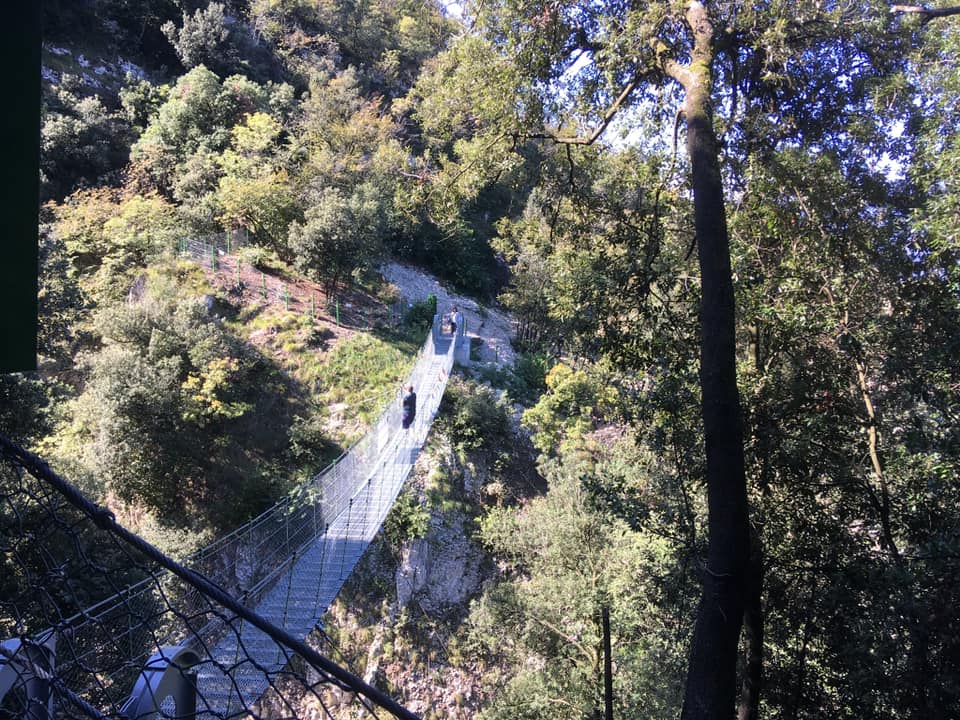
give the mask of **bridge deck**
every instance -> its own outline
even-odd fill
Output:
[[[359,475],[346,507],[325,530],[290,560],[290,567],[256,607],[257,614],[298,637],[306,637],[319,622],[381,526],[422,448],[438,408],[452,364],[454,342],[452,337],[434,333],[433,352],[422,358],[408,380],[418,391],[418,412],[414,424],[405,431],[396,422],[387,436],[380,439],[380,449],[374,462],[365,464],[365,472]],[[212,662],[204,662],[198,668],[199,717],[243,717],[267,689],[271,678],[290,660],[289,653],[256,627],[236,621],[227,624],[231,629],[209,652]]]

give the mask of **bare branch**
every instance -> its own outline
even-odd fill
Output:
[[[923,5],[895,5],[890,8],[891,13],[904,13],[919,14],[922,18],[922,22],[927,23],[933,19],[960,14],[960,6],[956,6],[941,8],[933,8]]]
[[[531,138],[548,139],[559,144],[588,146],[593,144],[603,133],[616,115],[622,108],[633,92],[645,77],[644,75],[637,75],[626,84],[620,94],[603,115],[601,122],[590,135],[566,137],[547,131],[528,134],[525,136]]]

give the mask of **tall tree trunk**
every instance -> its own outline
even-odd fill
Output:
[[[704,5],[695,0],[688,5],[687,21],[695,41],[690,61],[680,72],[674,68],[684,88],[688,154],[691,163],[696,237],[702,284],[700,382],[706,456],[708,508],[708,553],[703,575],[703,588],[691,646],[682,719],[729,719],[734,715],[737,691],[736,674],[738,643],[744,613],[746,573],[749,559],[749,533],[741,411],[736,378],[735,313],[727,227],[717,141],[712,127],[711,68],[713,57],[713,29]]]
[[[762,687],[763,673],[763,656],[764,622],[762,603],[763,574],[764,570],[762,548],[758,534],[751,531],[751,548],[746,589],[744,620],[744,636],[746,648],[746,666],[740,696],[737,716],[738,720],[759,720],[759,701]]]

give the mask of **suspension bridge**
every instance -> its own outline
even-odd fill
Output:
[[[304,702],[330,718],[368,713],[376,717],[377,707],[403,719],[416,716],[305,641],[320,625],[321,619],[379,529],[426,441],[456,356],[468,351],[461,326],[454,334],[444,334],[436,317],[405,385],[413,385],[417,393],[417,416],[409,429],[401,428],[399,396],[386,408],[369,432],[331,465],[274,507],[178,564],[120,526],[106,510],[90,501],[36,457],[0,437],[0,471],[0,560],[20,577],[16,585],[0,579],[0,641],[0,685],[0,718],[21,717],[31,720],[65,717],[114,718],[132,720],[163,718],[296,718]],[[116,590],[106,600],[84,607],[82,601],[91,591],[74,573],[79,563],[89,575],[86,580]],[[133,573],[146,576],[132,585],[125,580]],[[37,631],[38,618],[47,621],[47,628]]]

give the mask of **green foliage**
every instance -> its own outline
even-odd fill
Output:
[[[510,62],[496,55],[489,43],[467,33],[429,64],[406,100],[398,106],[401,110],[412,109],[416,120],[423,126],[426,148],[420,171],[423,180],[407,190],[397,203],[406,212],[409,226],[398,249],[465,291],[487,297],[495,294],[504,278],[503,269],[490,246],[498,220],[521,212],[527,187],[526,164],[522,155],[506,151],[504,125],[515,126],[514,119],[525,100],[512,94],[516,72]]]
[[[255,26],[276,44],[292,66],[306,74],[313,67],[331,58],[337,57],[344,67],[351,66],[358,69],[369,92],[391,97],[402,95],[416,78],[420,65],[439,48],[457,27],[435,5],[406,1],[388,3],[360,3],[353,0],[324,0],[320,2],[309,0],[251,0],[250,15]],[[304,36],[311,38],[312,42],[304,42]]]
[[[388,544],[396,553],[409,541],[425,537],[429,528],[430,511],[419,499],[416,494],[408,488],[399,495],[390,510],[384,522],[383,529]]]
[[[217,525],[233,523],[255,510],[270,492],[269,484],[258,488],[254,457],[247,457],[240,444],[245,432],[243,419],[262,409],[270,395],[265,368],[252,357],[214,320],[201,298],[181,296],[178,285],[156,269],[148,275],[139,301],[103,308],[95,319],[104,345],[88,358],[89,378],[75,406],[72,432],[86,441],[86,464],[120,500],[146,505],[167,522],[189,526],[202,516]],[[246,452],[253,454],[262,447],[253,442]],[[275,442],[286,443],[285,428]]]
[[[78,191],[54,210],[56,220],[53,230],[80,274],[86,289],[94,299],[101,298],[117,299],[127,293],[135,276],[141,272],[150,261],[175,250],[180,233],[180,224],[173,207],[157,195],[138,195],[124,196],[112,190]]]
[[[542,354],[532,353],[522,353],[517,356],[514,366],[514,373],[519,380],[527,389],[529,393],[538,395],[547,389],[546,377],[550,367],[550,361],[548,357]]]
[[[957,110],[955,99],[960,93],[960,69],[955,61],[960,45],[960,35],[954,22],[939,27],[940,32],[930,32],[924,35],[925,42],[917,48],[917,65],[924,69],[917,78],[922,96],[928,100],[927,113],[911,119],[919,126],[919,142],[911,174],[921,189],[922,201],[913,211],[911,219],[914,229],[911,238],[914,253],[923,257],[927,265],[947,275],[955,292],[960,288],[960,271],[958,265],[960,242],[956,230],[956,221],[960,214],[960,205],[958,201],[956,168],[960,165],[960,138],[957,133]]]
[[[334,188],[326,188],[317,195],[306,211],[304,223],[294,222],[289,226],[289,249],[298,268],[316,279],[323,280],[331,293],[354,272],[363,268],[379,255],[381,235],[385,220],[383,207],[374,188],[362,184],[349,196]]]
[[[532,439],[535,446],[543,453],[563,453],[563,447],[573,448],[585,442],[587,434],[603,424],[614,423],[623,419],[622,399],[615,386],[608,384],[610,376],[606,379],[600,368],[575,370],[562,363],[557,363],[545,377],[547,392],[535,406],[524,412],[522,423],[533,432]]]
[[[258,270],[266,271],[271,268],[271,260],[276,261],[275,257],[271,259],[271,255],[265,248],[255,245],[244,245],[236,253],[240,261],[246,266],[253,267]]]
[[[211,359],[195,372],[190,373],[181,385],[181,390],[185,394],[182,415],[184,421],[194,423],[200,427],[222,420],[237,418],[243,415],[251,409],[252,405],[246,402],[225,400],[224,397],[229,394],[231,384],[239,370],[239,361],[233,357]]]
[[[947,450],[935,426],[957,416],[947,388],[957,384],[954,344],[956,259],[950,185],[955,104],[952,61],[927,76],[922,102],[908,79],[954,55],[955,35],[908,69],[910,30],[890,31],[885,7],[841,5],[606,4],[576,3],[557,9],[537,3],[493,3],[478,5],[471,20],[482,39],[465,36],[417,87],[425,90],[419,118],[436,136],[430,200],[432,215],[455,222],[471,199],[510,167],[498,149],[526,150],[524,134],[588,138],[617,112],[627,150],[575,145],[543,150],[525,210],[500,221],[498,248],[513,265],[515,281],[503,298],[547,345],[638,376],[625,387],[628,408],[604,398],[607,384],[568,370],[547,378],[549,392],[527,416],[540,448],[566,459],[584,452],[607,418],[635,420],[644,479],[620,469],[591,483],[592,503],[641,530],[651,522],[698,547],[703,511],[695,491],[704,477],[697,376],[708,390],[718,363],[699,368],[691,360],[717,327],[699,324],[715,307],[700,308],[700,290],[727,279],[693,267],[689,259],[726,220],[721,206],[698,199],[695,241],[688,202],[691,168],[668,160],[662,129],[683,100],[693,144],[690,79],[707,79],[705,102],[723,147],[708,174],[724,178],[730,221],[747,468],[756,529],[767,548],[766,657],[775,657],[764,676],[765,715],[927,716],[952,702],[953,670],[932,681],[930,663],[954,650],[922,618],[932,614],[953,623],[926,603],[954,584],[956,564],[927,544],[945,526],[919,520],[920,507],[938,517],[943,489],[924,493],[914,472],[925,466],[928,482],[955,465],[956,443]],[[484,69],[466,53],[476,52],[507,86],[491,95],[457,92]],[[535,677],[500,707],[516,716],[538,681],[552,699],[557,684]],[[710,74],[676,72],[700,51],[707,52]],[[918,186],[898,173],[918,158]],[[692,49],[698,31],[713,28],[712,41]],[[919,192],[929,199],[906,226]],[[816,588],[800,602],[791,602],[798,587]],[[626,118],[620,109],[632,104],[643,111]],[[903,682],[887,684],[878,675],[891,672]],[[939,348],[928,341],[931,331],[946,339]]]
[[[495,387],[506,390],[511,400],[527,405],[533,405],[547,389],[546,378],[547,373],[552,364],[551,360],[545,355],[534,353],[519,353],[512,368],[504,368],[494,365],[481,365],[476,371],[478,376]]]
[[[320,413],[312,412],[306,416],[300,415],[294,417],[289,430],[290,451],[294,458],[315,473],[326,467],[327,460],[333,461],[342,452],[341,448],[332,441],[329,435],[329,429],[326,425],[324,417]]]
[[[439,143],[448,144],[458,140],[473,137],[478,131],[490,128],[497,130],[499,125],[513,120],[524,104],[516,101],[515,90],[519,82],[516,66],[496,51],[492,44],[475,35],[463,34],[450,48],[435,59],[420,78],[409,99],[416,109],[417,118],[427,133]],[[475,177],[484,177],[479,171]]]
[[[942,603],[942,584],[954,571],[939,553],[953,543],[944,537],[942,503],[954,494],[934,480],[946,465],[957,467],[956,456],[930,419],[953,411],[941,384],[959,372],[954,359],[959,313],[935,257],[910,256],[896,241],[899,219],[894,212],[885,217],[874,211],[881,191],[887,211],[897,211],[898,195],[867,183],[855,182],[839,159],[785,151],[768,159],[768,168],[752,167],[745,201],[733,217],[738,300],[744,317],[741,387],[747,401],[749,470],[756,488],[754,502],[766,552],[782,569],[767,574],[768,612],[778,620],[767,636],[774,660],[768,676],[771,712],[779,718],[790,694],[796,692],[797,638],[802,638],[813,616],[830,628],[809,650],[809,687],[831,688],[837,677],[873,690],[856,702],[828,691],[821,703],[859,715],[906,716],[925,696],[949,703],[950,672],[932,682],[924,664],[956,649],[944,636],[934,638],[922,617],[938,615],[938,622],[953,622],[952,613],[941,614],[927,602]],[[860,619],[854,638],[832,619],[856,613]],[[817,590],[798,603],[788,588],[801,582]],[[879,678],[895,665],[904,682],[890,687]],[[923,650],[907,654],[891,636],[922,644]],[[930,558],[921,565],[903,562],[913,552]],[[864,540],[875,536],[882,552]],[[879,606],[897,607],[893,618]],[[800,566],[820,568],[806,573]]]
[[[86,316],[85,300],[62,239],[50,226],[42,226],[39,239],[38,308],[38,355],[66,361],[70,356],[79,334],[79,326]]]
[[[398,223],[394,197],[402,188],[401,178],[408,164],[408,153],[396,139],[399,129],[379,101],[365,100],[360,94],[356,73],[350,69],[337,74],[320,73],[311,79],[309,95],[304,99],[297,122],[298,152],[304,154],[299,180],[304,190],[304,199],[308,207],[330,205],[338,194],[341,201],[355,206],[350,212],[360,213],[358,220],[371,225],[357,231],[372,234],[365,241],[378,251],[385,238],[396,229]]]
[[[120,102],[129,123],[140,132],[146,129],[151,119],[168,99],[170,90],[169,84],[155,85],[144,79],[137,78],[128,73],[125,78],[125,82],[119,93]]]
[[[641,716],[669,717],[678,711],[684,659],[670,620],[671,593],[689,594],[688,579],[671,577],[675,548],[661,536],[636,534],[595,511],[577,475],[584,469],[576,463],[549,465],[549,492],[520,508],[491,510],[482,522],[481,539],[508,569],[507,580],[490,588],[472,605],[469,622],[472,641],[504,669],[506,677],[481,716],[485,718],[554,718],[557,706],[564,706],[564,717],[593,718],[602,709],[602,650],[600,607],[610,607],[613,640],[616,713],[626,717]]]
[[[0,432],[16,442],[27,443],[41,436],[48,428],[48,420],[46,416],[46,408],[49,402],[47,389],[38,377],[28,374],[0,374]]]
[[[289,178],[283,171],[243,178],[228,174],[220,178],[217,196],[221,211],[218,218],[225,227],[242,227],[250,229],[259,240],[281,252],[285,251],[285,239],[295,224],[295,219],[300,213],[300,208],[291,190]],[[298,248],[293,248],[293,252],[297,252]]]
[[[292,92],[288,86],[269,83],[262,85],[236,74],[223,80],[203,65],[198,65],[177,80],[170,90],[168,98],[159,108],[146,129],[131,149],[132,174],[139,182],[166,192],[182,181],[186,163],[195,154],[222,153],[234,138],[233,130],[248,115],[259,111],[271,114],[282,123],[292,106]]]
[[[437,314],[437,296],[430,294],[426,300],[417,302],[405,309],[403,317],[403,324],[412,328],[417,328],[425,331],[431,327],[434,318]]]
[[[184,12],[182,26],[178,29],[170,20],[162,26],[161,30],[174,47],[183,66],[188,70],[204,63],[215,71],[219,68],[229,67],[235,62],[235,58],[231,58],[233,48],[226,42],[231,33],[227,25],[224,4],[211,1],[205,9],[197,9],[191,17]]]
[[[499,449],[505,441],[509,433],[508,409],[504,402],[489,388],[471,381],[452,377],[448,383],[446,391],[441,401],[440,412],[436,422],[451,439],[454,445],[462,451],[469,452],[481,449],[494,450]]]
[[[51,88],[44,104],[41,132],[41,200],[60,199],[81,185],[97,186],[107,179],[126,162],[132,133],[124,118],[118,113],[109,111],[98,96],[86,97],[81,93],[77,78],[65,74],[58,85]]]

